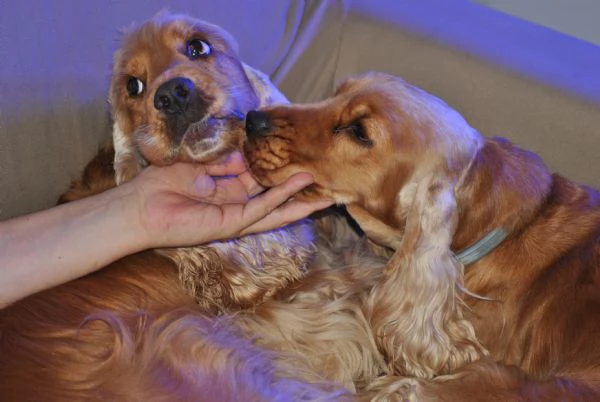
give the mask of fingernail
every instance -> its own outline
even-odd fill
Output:
[[[312,184],[314,181],[314,179],[312,175],[308,173],[303,172],[301,173],[297,173],[293,176],[296,177],[301,177],[296,180],[301,180],[302,182],[306,182],[306,185]]]
[[[204,175],[200,175],[202,176],[198,176],[194,182],[194,188],[197,196],[205,196],[211,194],[214,190],[216,186],[214,179],[212,177]]]

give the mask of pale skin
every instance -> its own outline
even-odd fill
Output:
[[[312,176],[304,173],[295,175],[282,184],[266,191],[250,176],[239,153],[235,153],[217,163],[208,165],[179,163],[168,167],[149,167],[132,181],[100,194],[0,223],[0,309],[24,297],[85,275],[99,269],[124,256],[150,248],[190,246],[273,229],[303,218],[316,211],[330,206],[330,202],[311,202],[289,199],[298,191],[312,183]]]

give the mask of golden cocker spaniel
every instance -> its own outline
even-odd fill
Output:
[[[274,186],[296,172],[310,172],[316,182],[301,193],[306,198],[329,198],[344,205],[370,238],[395,251],[363,307],[393,376],[371,384],[376,398],[454,401],[600,400],[600,192],[549,172],[537,155],[518,148],[505,139],[483,137],[447,104],[398,78],[382,73],[367,73],[344,82],[332,98],[314,104],[267,107],[247,114],[245,154],[253,174],[264,186]]]

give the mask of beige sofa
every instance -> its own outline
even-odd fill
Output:
[[[244,61],[269,74],[292,101],[314,100],[328,95],[338,81],[351,74],[370,69],[381,70],[396,74],[443,98],[461,112],[485,135],[506,136],[521,145],[542,155],[551,169],[559,171],[576,180],[600,187],[600,49],[589,44],[496,12],[465,0],[331,0],[327,1],[305,0],[181,0],[168,2],[170,11],[186,13],[221,25],[237,37]],[[106,97],[112,51],[117,47],[118,30],[134,21],[143,21],[164,7],[164,2],[157,0],[119,2],[99,0],[76,2],[6,2],[0,14],[0,220],[50,206],[110,135],[110,122]]]

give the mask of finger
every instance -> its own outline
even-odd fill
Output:
[[[330,201],[307,202],[305,201],[297,201],[293,200],[282,205],[274,210],[263,218],[248,227],[241,232],[241,235],[245,235],[254,233],[263,232],[287,225],[298,220],[302,219],[319,210],[325,209],[334,203]]]
[[[286,182],[268,190],[264,193],[252,199],[245,205],[242,217],[242,222],[246,225],[250,225],[266,216],[269,213],[289,199],[293,195],[313,182],[312,175],[305,173],[299,173],[289,178]]]
[[[243,157],[240,152],[236,151],[223,157],[219,159],[217,163],[204,165],[207,173],[212,176],[235,175],[241,174],[247,170],[245,162]]]
[[[172,182],[177,187],[174,190],[194,199],[200,199],[212,196],[216,190],[216,184],[214,179],[206,173],[205,165],[196,163],[177,163],[173,165],[159,168],[165,170],[169,169],[173,169],[173,171],[170,175],[172,178]]]
[[[252,197],[264,191],[265,187],[261,186],[252,176],[249,172],[243,172],[238,177],[241,183],[242,183],[248,194]]]
[[[217,177],[213,177],[216,181],[218,188],[227,192],[230,188],[235,188],[235,191],[242,191],[244,196],[244,202],[265,190],[247,171],[237,176]],[[232,202],[236,202],[233,199]]]
[[[215,204],[246,204],[251,197],[249,195],[246,189],[238,178],[220,178],[215,181],[216,187],[214,192],[210,197],[206,197],[205,201]]]
[[[167,166],[150,166],[142,171],[140,175],[143,178],[152,178],[154,184],[174,192],[180,193],[192,198],[204,197],[213,190],[214,184],[209,182],[214,180],[206,174],[204,165],[195,163],[189,163],[180,162]]]

